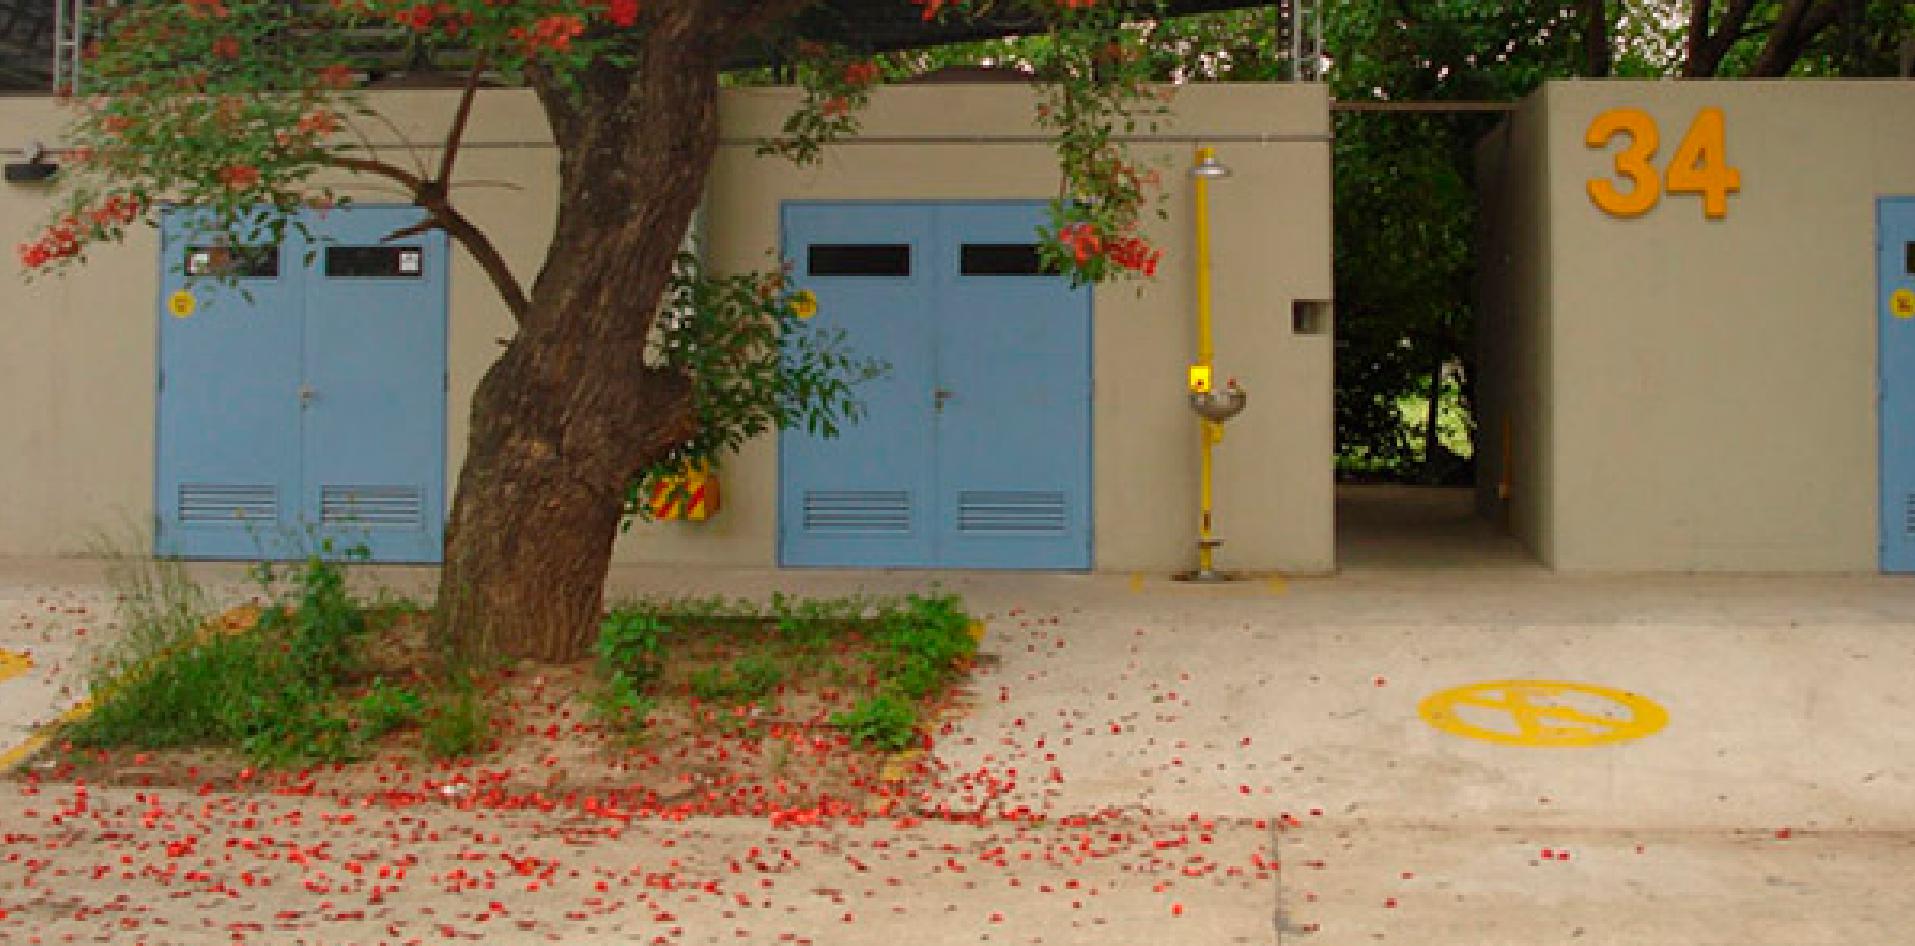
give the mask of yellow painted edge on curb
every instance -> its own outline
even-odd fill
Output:
[[[35,733],[22,743],[0,754],[0,773],[8,772],[45,746],[61,729],[86,717],[92,710],[91,701],[83,699],[67,710],[52,722],[39,727]]]

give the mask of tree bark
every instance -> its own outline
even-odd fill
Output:
[[[560,149],[560,193],[557,229],[517,334],[483,379],[472,402],[470,439],[447,530],[435,630],[440,644],[458,658],[501,656],[564,662],[582,656],[596,633],[609,561],[628,485],[646,466],[692,434],[694,421],[687,379],[643,365],[643,350],[682,235],[700,198],[717,143],[717,82],[721,35],[702,2],[663,7],[637,44],[637,67],[593,66],[568,90],[534,74]]]

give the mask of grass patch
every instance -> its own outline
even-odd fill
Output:
[[[777,595],[766,604],[728,598],[651,599],[625,603],[612,610],[602,626],[595,667],[598,685],[590,700],[599,719],[641,734],[649,718],[674,699],[711,708],[712,720],[728,731],[745,725],[789,687],[841,690],[851,709],[830,714],[829,721],[861,745],[893,750],[911,745],[919,729],[924,702],[943,693],[967,668],[978,644],[971,631],[973,620],[955,595],[911,596],[893,599],[860,598],[803,599]]]
[[[376,739],[428,718],[426,702],[416,691],[380,677],[364,682],[367,640],[407,613],[407,603],[383,600],[368,604],[349,593],[346,561],[314,555],[283,570],[264,565],[254,569],[264,604],[214,614],[206,594],[174,560],[150,561],[122,555],[110,558],[109,577],[120,597],[123,635],[94,658],[89,671],[92,711],[66,729],[66,740],[79,747],[161,749],[211,747],[234,749],[263,767],[350,760],[362,756]]]

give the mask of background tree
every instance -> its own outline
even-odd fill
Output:
[[[827,427],[844,419],[861,365],[826,342],[794,364],[778,357],[791,324],[778,273],[704,292],[732,302],[710,308],[714,321],[655,325],[660,301],[674,285],[680,239],[702,194],[717,144],[720,75],[747,48],[793,48],[810,85],[781,149],[802,158],[856,125],[853,109],[879,74],[871,63],[798,48],[789,30],[809,0],[437,0],[333,0],[325,5],[264,0],[159,0],[116,7],[89,59],[87,87],[68,134],[87,158],[62,177],[68,201],[45,232],[19,249],[29,269],[80,261],[91,242],[117,239],[161,199],[190,201],[236,244],[258,243],[296,224],[299,209],[339,202],[323,174],[345,171],[395,186],[479,263],[516,321],[516,331],[481,381],[471,403],[471,434],[449,521],[436,619],[443,639],[457,650],[562,660],[577,657],[596,630],[609,558],[633,480],[661,463],[715,453],[774,423]],[[1113,135],[1148,92],[1140,83],[1143,35],[1126,13],[1079,0],[1024,0],[991,6],[995,16],[1013,8],[1054,39],[1042,120],[1056,133],[1064,182],[1048,236],[1051,258],[1078,280],[1113,278],[1153,268],[1156,252],[1137,238],[1137,219],[1150,200]],[[525,285],[456,201],[460,143],[479,88],[493,79],[527,84],[540,101],[557,149],[558,195],[555,235],[535,278]],[[360,128],[381,120],[341,39],[368,25],[398,25],[425,47],[452,47],[470,63],[435,168],[391,163],[361,144]],[[963,13],[951,0],[914,0],[906,25]]]

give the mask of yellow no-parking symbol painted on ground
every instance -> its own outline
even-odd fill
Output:
[[[1418,713],[1434,727],[1459,736],[1508,745],[1532,747],[1582,747],[1642,738],[1661,730],[1669,722],[1667,710],[1641,695],[1614,688],[1577,682],[1538,680],[1499,680],[1477,683],[1440,691],[1422,700]]]
[[[0,650],[0,682],[7,680],[24,673],[31,669],[33,665],[31,658],[27,655],[10,651]]]

